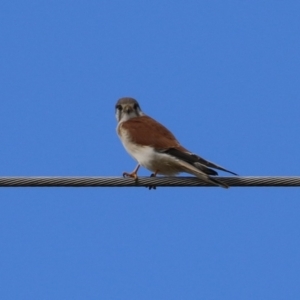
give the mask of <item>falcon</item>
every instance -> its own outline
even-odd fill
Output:
[[[136,180],[138,179],[137,173],[141,165],[152,172],[151,176],[154,177],[158,174],[173,176],[183,172],[191,174],[208,183],[223,187],[228,189],[228,185],[211,176],[219,175],[214,169],[221,170],[236,175],[237,174],[211,162],[206,160],[183,147],[171,132],[161,124],[152,118],[143,113],[139,104],[135,99],[129,97],[125,97],[118,100],[115,107],[115,113],[118,124],[117,127],[117,133],[120,138],[123,145],[126,150],[138,163],[135,169],[130,173],[124,172],[122,177],[130,177]]]

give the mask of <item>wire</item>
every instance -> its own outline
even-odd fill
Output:
[[[114,177],[0,177],[0,187],[147,187],[151,186],[164,187],[216,187],[216,186],[202,181],[195,177],[139,177],[137,182],[136,180],[130,178]],[[247,177],[214,177],[231,187],[300,187],[300,176],[287,177],[277,176],[251,176]]]

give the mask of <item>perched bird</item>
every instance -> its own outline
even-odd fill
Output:
[[[137,173],[140,165],[153,172],[152,176],[159,174],[172,176],[182,172],[191,174],[206,182],[226,188],[229,188],[226,184],[210,176],[219,175],[213,168],[238,175],[225,169],[194,154],[182,146],[171,132],[160,123],[143,113],[138,102],[134,99],[129,97],[125,97],[118,100],[115,107],[115,112],[118,123],[117,128],[117,132],[126,150],[138,163],[135,169],[130,173],[124,172],[123,177],[131,177],[137,180]]]

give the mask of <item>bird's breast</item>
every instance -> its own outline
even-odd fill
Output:
[[[142,165],[143,165],[152,158],[153,149],[151,147],[142,145],[135,143],[131,137],[129,132],[121,126],[119,125],[117,129],[118,134],[121,140],[124,147],[129,154]]]

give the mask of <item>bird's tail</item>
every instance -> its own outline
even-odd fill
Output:
[[[181,166],[183,168],[184,172],[191,174],[208,183],[213,184],[224,188],[228,188],[230,187],[226,184],[215,178],[213,178],[203,172],[194,166],[184,161],[178,160],[178,162]]]

